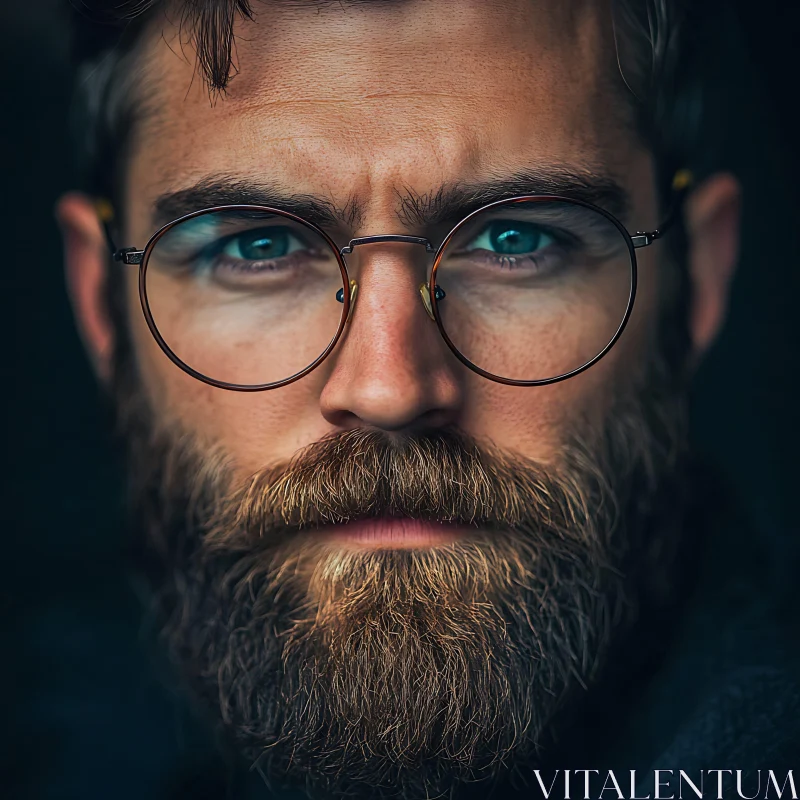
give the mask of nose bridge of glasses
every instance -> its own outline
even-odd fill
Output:
[[[352,254],[355,247],[367,244],[384,243],[401,243],[423,245],[427,253],[435,253],[436,249],[427,238],[400,234],[385,234],[354,238],[344,247],[340,251],[341,255]],[[428,284],[424,282],[419,285],[418,289],[424,308],[431,320],[435,320],[435,315],[432,306]],[[350,322],[351,320],[358,291],[358,282],[351,279],[350,284],[350,308],[346,322]],[[445,296],[443,291],[436,287],[436,299],[440,300]],[[344,296],[344,290],[340,289],[336,297],[339,302],[343,302]]]
[[[383,235],[378,235],[362,237],[351,239],[347,246],[341,248],[340,253],[342,255],[352,254],[354,248],[358,246],[369,244],[389,242],[394,242],[423,245],[428,253],[434,253],[435,249],[430,241],[426,238],[406,235],[392,234],[387,234]]]

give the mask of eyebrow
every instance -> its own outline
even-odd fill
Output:
[[[447,224],[454,225],[470,213],[486,205],[509,198],[530,195],[548,195],[559,196],[592,204],[607,211],[622,221],[627,218],[631,204],[630,195],[617,180],[607,173],[584,170],[579,171],[560,167],[546,168],[520,172],[511,176],[474,184],[456,184],[440,187],[436,192],[422,195],[406,189],[398,193],[400,197],[399,217],[407,224],[430,226]]]
[[[624,222],[631,204],[629,193],[609,173],[550,166],[516,173],[510,176],[472,184],[460,183],[441,186],[433,192],[421,194],[407,187],[396,190],[399,220],[409,228],[430,228],[447,224],[454,225],[470,213],[493,202],[525,195],[557,195],[599,206]],[[159,196],[153,206],[152,224],[159,227],[192,212],[223,205],[262,205],[292,213],[320,227],[342,226],[351,230],[359,224],[364,214],[364,206],[352,198],[343,206],[338,206],[326,197],[288,192],[278,184],[260,183],[229,176],[210,176],[191,186]]]
[[[359,209],[352,200],[342,207],[338,207],[328,199],[322,197],[288,192],[277,184],[260,183],[224,176],[211,176],[189,187],[163,194],[157,198],[153,206],[152,222],[159,227],[193,212],[218,206],[233,205],[254,205],[267,206],[292,213],[320,227],[341,225],[352,226],[358,221]]]

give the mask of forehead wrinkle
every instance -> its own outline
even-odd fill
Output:
[[[541,66],[558,65],[569,84],[603,72],[597,60],[605,34],[595,22],[606,13],[584,0],[523,0],[492,3],[493,14],[507,20],[499,36],[492,26],[478,25],[483,9],[479,3],[370,2],[354,14],[332,2],[329,12],[322,12],[317,3],[296,3],[260,1],[253,21],[235,20],[235,73],[223,96],[226,101],[252,96],[254,90],[265,90],[270,97],[261,101],[274,106],[341,101],[343,90],[349,99],[408,99],[425,94],[432,98],[458,98],[467,67],[471,78],[475,69],[488,76],[493,72],[485,62],[497,58],[518,62],[526,78]],[[270,56],[295,65],[291,97],[272,90],[284,88],[284,69],[259,69]],[[462,69],[448,70],[447,65],[454,53],[437,52],[436,41],[452,49],[453,36],[468,37],[460,51],[463,56]],[[446,11],[447,25],[422,28],[420,9],[436,6]],[[182,42],[179,30],[158,36],[167,46],[175,39],[180,53],[174,59],[186,62],[193,56],[192,42]],[[421,79],[415,92],[406,95],[392,86],[399,73],[410,82],[427,70],[435,80]],[[316,81],[317,70],[340,60],[344,66],[333,81]],[[472,58],[469,51],[480,45],[490,58],[481,63]],[[530,28],[535,49],[521,32],[520,23]],[[581,58],[563,58],[565,44]],[[161,26],[168,29],[171,21],[164,19]]]
[[[309,31],[310,9],[322,10],[318,3],[310,3],[262,0],[254,21],[236,19],[235,28],[236,70],[226,92],[206,99],[212,105],[231,102],[268,109],[336,106],[344,100],[366,105],[391,99],[405,101],[424,98],[473,102],[472,79],[465,81],[463,72],[434,68],[435,81],[420,79],[420,69],[435,67],[439,58],[444,68],[452,54],[437,53],[425,39],[425,60],[411,59],[412,69],[405,63],[424,44],[413,34],[407,44],[414,52],[404,52],[402,32],[420,27],[413,10],[424,5],[417,2],[368,2],[362,12],[348,15],[340,2],[328,3],[334,14],[323,14],[342,36],[325,36],[325,47],[315,47],[314,30]],[[500,3],[509,19],[501,42],[488,25],[486,32],[465,29],[509,63],[523,57],[514,70],[526,82],[548,67],[559,66],[561,86],[604,73],[597,60],[604,34],[595,23],[599,13],[583,0],[528,0],[523,4],[509,1]],[[183,41],[173,20],[162,16],[160,24],[152,24],[148,59],[155,69],[155,82],[160,88],[169,89],[170,73],[181,73],[187,82],[176,92],[186,99],[200,79],[196,68],[189,69],[194,53],[191,41]],[[536,13],[524,20],[539,30],[535,58],[527,45],[522,46],[511,22],[521,15],[520,8],[537,7]],[[343,67],[334,80],[315,81],[313,65],[324,66],[337,59],[337,50],[345,51]],[[289,57],[288,65],[306,65],[294,70],[290,93],[285,91],[284,69],[259,69],[272,54],[280,60]],[[461,31],[474,16],[476,3],[464,3],[464,13],[456,14],[447,30],[437,32],[450,43],[451,27]],[[379,14],[397,20],[397,36],[390,37],[391,47],[381,49],[377,41],[387,37],[385,25],[369,28]],[[466,54],[465,66],[482,69],[481,75],[492,75],[485,58],[477,62]],[[570,49],[582,54],[581,59],[563,58],[563,49],[551,37],[568,42]],[[168,61],[183,63],[184,70],[170,70]],[[515,84],[504,83],[504,91],[514,91]],[[359,37],[363,29],[372,32],[368,38]],[[404,84],[397,87],[398,69]],[[419,82],[414,91],[403,87]],[[156,56],[156,47],[162,51],[162,58]],[[579,66],[576,61],[593,61]]]
[[[280,159],[282,167],[299,164],[303,170],[296,176],[314,193],[324,187],[330,194],[333,189],[340,198],[347,187],[335,172],[328,173],[321,166],[320,156],[327,154],[331,125],[339,142],[346,145],[335,157],[348,160],[356,182],[371,173],[374,185],[383,184],[382,191],[401,178],[418,184],[414,177],[395,170],[399,157],[403,172],[407,166],[415,167],[393,143],[408,138],[408,153],[416,147],[414,140],[427,131],[425,144],[436,144],[442,133],[456,129],[447,109],[457,106],[462,116],[454,121],[458,126],[466,108],[472,108],[471,114],[485,106],[485,97],[462,94],[475,82],[465,79],[463,73],[444,70],[446,90],[421,82],[426,92],[440,99],[444,113],[441,120],[435,112],[438,105],[422,101],[419,92],[403,91],[403,82],[407,76],[412,86],[420,81],[414,78],[414,71],[404,72],[402,52],[374,52],[375,48],[364,54],[351,54],[350,63],[356,58],[378,67],[378,76],[367,70],[363,85],[354,85],[352,75],[343,82],[313,79],[313,68],[297,70],[298,66],[318,63],[321,54],[314,47],[314,39],[294,62],[291,74],[285,77],[282,69],[258,68],[258,60],[264,66],[271,56],[267,44],[276,41],[275,37],[285,29],[289,31],[295,44],[304,41],[305,31],[302,25],[286,26],[286,19],[280,11],[281,3],[264,3],[266,11],[256,18],[257,27],[242,27],[238,41],[242,49],[248,52],[247,64],[232,82],[228,94],[213,101],[198,91],[198,85],[190,90],[188,70],[167,70],[166,80],[154,81],[161,103],[150,102],[151,112],[140,118],[139,123],[147,127],[147,138],[186,139],[186,153],[198,146],[205,148],[208,135],[221,130],[219,142],[224,151],[226,131],[235,136],[244,136],[263,151],[266,144],[273,143],[280,150],[267,156]],[[540,21],[534,14],[528,19],[534,23],[541,22],[539,32],[533,37],[537,42],[542,36],[542,27],[558,35],[558,41],[550,41],[539,67],[538,58],[514,65],[509,77],[519,79],[507,90],[516,96],[532,80],[537,86],[541,82],[537,74],[542,69],[546,74],[541,89],[533,92],[539,105],[537,113],[545,122],[555,115],[557,124],[554,134],[542,138],[545,152],[551,142],[565,141],[585,153],[587,147],[602,148],[619,135],[617,114],[609,115],[601,120],[606,128],[616,128],[600,137],[603,141],[592,141],[598,131],[583,129],[582,124],[587,120],[567,118],[562,111],[563,101],[559,98],[576,83],[576,73],[589,74],[586,101],[592,106],[597,105],[599,85],[607,83],[607,77],[598,60],[598,41],[603,36],[590,21],[597,19],[597,9],[588,14],[589,19],[580,18],[576,8],[586,3],[555,3],[531,0],[532,5],[538,5],[544,16]],[[443,181],[465,175],[478,175],[494,161],[495,167],[499,160],[521,162],[526,154],[507,151],[507,160],[497,148],[502,148],[502,131],[491,126],[501,124],[487,119],[485,125],[459,127],[460,135],[470,138],[466,156],[453,159],[451,150],[441,158],[436,148],[425,150],[425,155],[436,168],[437,177]],[[161,180],[165,175],[176,178],[175,148],[152,148],[144,142],[155,158],[151,167]],[[340,210],[353,226],[359,226],[364,217],[363,183],[355,192],[351,183],[349,196],[341,205]],[[376,107],[387,109],[382,103],[389,102],[391,112],[393,99],[428,109],[426,128],[420,129],[418,109],[411,108],[408,114],[376,114]],[[380,154],[387,142],[390,148],[388,166],[393,175],[373,169],[362,163],[365,158],[375,168],[375,155]],[[218,106],[216,118],[225,123],[221,128],[211,119],[201,120],[202,105]],[[558,85],[565,90],[555,94],[547,89],[554,76],[546,77],[556,59]],[[160,58],[153,58],[149,72],[154,80],[161,67],[169,65]],[[509,130],[516,135],[516,127],[530,125],[529,121],[511,117]],[[170,113],[170,104],[188,101],[186,113]],[[200,175],[221,164],[215,165],[206,157],[206,163],[196,164]],[[309,145],[308,154],[312,157],[305,168],[297,157],[303,155],[304,143]],[[579,59],[564,58],[564,48],[559,42],[581,55]],[[434,195],[440,191],[436,184],[431,188],[421,188],[419,196]],[[265,136],[257,126],[261,115],[270,123]],[[341,31],[347,32],[350,20],[339,14]],[[347,103],[339,105],[340,96],[325,93],[338,87]],[[282,63],[286,42],[277,53],[278,65]],[[542,125],[533,125],[534,138],[541,136]],[[321,128],[315,130],[314,125],[301,125],[305,120],[314,124],[319,116]],[[295,16],[307,19],[307,11],[298,8]],[[371,6],[363,16],[376,19]],[[265,26],[272,21],[276,21],[275,30],[268,30]],[[570,32],[576,37],[568,42],[562,38]],[[347,47],[351,47],[354,37],[347,36]],[[380,78],[387,74],[393,82],[387,83]],[[502,163],[505,172],[514,164]],[[254,171],[259,169],[259,162],[253,159]],[[229,104],[228,110],[219,109],[220,104]],[[520,10],[514,3],[508,3],[509,8]],[[287,86],[295,96],[288,99]],[[395,59],[400,62],[399,73],[394,64]],[[347,114],[354,117],[341,124]],[[349,67],[346,62],[342,68],[346,74]],[[162,46],[170,38],[163,35]],[[529,67],[529,63],[538,65],[533,71]],[[293,132],[292,125],[299,128],[300,133]],[[188,81],[181,85],[181,74]],[[353,88],[365,90],[351,94]],[[192,124],[193,113],[198,124]],[[169,56],[177,62],[181,57]],[[380,121],[383,115],[389,123]],[[496,89],[492,83],[488,90]],[[583,64],[578,70],[577,61]]]

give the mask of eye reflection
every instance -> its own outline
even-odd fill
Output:
[[[510,256],[521,255],[529,255],[544,249],[554,243],[554,239],[537,225],[532,223],[519,220],[507,220],[500,219],[491,222],[472,240],[463,248],[465,251],[484,250],[500,255]]]
[[[283,257],[304,248],[306,244],[284,227],[273,227],[247,231],[229,238],[221,252],[229,258],[253,261],[271,260]]]

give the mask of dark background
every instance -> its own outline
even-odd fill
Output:
[[[135,593],[124,571],[125,535],[119,470],[110,447],[98,393],[71,319],[62,273],[62,253],[52,210],[58,194],[76,184],[68,133],[70,75],[67,32],[56,0],[0,0],[0,58],[2,173],[2,291],[4,392],[8,397],[0,575],[2,594],[0,702],[7,741],[1,752],[0,797],[79,798],[219,797],[220,776],[205,755],[208,747],[162,686],[139,643],[141,622]],[[728,5],[739,24],[738,32],[709,19],[699,34],[707,49],[710,86],[703,139],[704,169],[729,168],[742,180],[745,198],[741,256],[727,327],[698,374],[692,401],[694,443],[722,467],[739,494],[770,559],[773,586],[789,593],[799,565],[796,502],[800,489],[797,348],[800,343],[800,127],[798,123],[800,2],[732,0]]]

